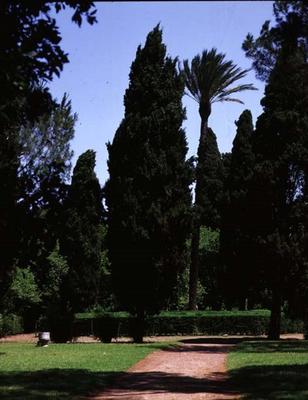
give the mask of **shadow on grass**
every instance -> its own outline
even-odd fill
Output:
[[[45,400],[50,399],[65,400],[74,399],[92,392],[94,388],[98,390],[103,390],[107,385],[112,384],[113,380],[121,373],[113,372],[97,372],[81,369],[46,369],[46,370],[26,372],[2,372],[0,379],[0,396],[1,400]]]
[[[232,351],[247,353],[269,353],[282,352],[291,353],[289,352],[296,353],[308,353],[308,341],[300,340],[282,340],[280,341],[269,341],[259,342],[261,341],[253,342],[246,342],[242,345],[237,347]]]
[[[45,371],[1,373],[0,394],[1,400],[43,400],[52,399],[63,400],[85,398],[88,394],[88,398],[95,397],[98,393],[102,396],[107,385],[111,387],[106,394],[106,399],[109,398],[108,393],[112,392],[112,386],[118,390],[122,390],[126,393],[132,391],[156,393],[182,393],[186,394],[201,393],[216,393],[218,397],[227,394],[236,394],[230,382],[224,374],[219,373],[215,374],[209,379],[205,379],[195,378],[178,374],[165,373],[152,371],[148,372],[128,372],[114,373],[108,372],[104,373],[92,372],[85,370],[64,370],[50,369]]]
[[[231,371],[230,379],[233,386],[238,388],[240,392],[244,394],[243,399],[248,400],[308,400],[308,363],[303,365],[286,365],[264,366],[253,366],[240,368],[236,370]]]
[[[195,338],[185,339],[179,340],[180,343],[193,344],[227,344],[238,344],[242,342],[254,340],[262,341],[263,340],[267,340],[266,338],[258,337],[260,336],[256,337],[246,336],[248,337],[211,337]]]

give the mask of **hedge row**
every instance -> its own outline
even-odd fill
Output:
[[[4,315],[0,314],[0,337],[21,333],[23,332],[23,329],[22,318],[14,314],[10,314]]]
[[[169,312],[163,313],[157,316],[147,317],[145,325],[145,336],[166,335],[221,335],[225,334],[232,335],[260,335],[267,334],[270,316],[268,311],[263,310],[260,312],[256,311],[252,312],[205,312],[185,313]],[[73,336],[93,335],[98,337],[105,341],[109,341],[112,337],[131,336],[134,328],[134,318],[125,313],[107,313],[89,318],[89,313],[86,318],[83,314],[77,314],[73,326]],[[303,332],[303,325],[301,321],[292,321],[283,317],[282,320],[282,332],[286,333]]]

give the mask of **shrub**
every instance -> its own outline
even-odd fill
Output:
[[[205,312],[201,311],[193,312],[189,311],[163,312],[160,315],[147,317],[145,323],[145,334],[149,336],[162,335],[221,335],[225,334],[234,335],[262,335],[267,334],[269,324],[270,312],[267,310],[256,310],[254,311],[237,311]],[[91,333],[98,337],[103,341],[110,341],[112,337],[123,336],[132,336],[134,323],[134,318],[128,314],[123,312],[116,313],[105,313],[100,315],[91,313],[76,314],[74,324],[74,336],[85,335]],[[303,332],[303,325],[301,321],[292,321],[283,317],[282,322],[282,333]]]
[[[23,328],[22,319],[21,317],[14,314],[10,314],[2,315],[0,313],[0,337],[21,333],[23,332]]]

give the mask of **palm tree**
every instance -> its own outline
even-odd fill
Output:
[[[180,68],[187,90],[186,94],[193,99],[199,104],[199,112],[201,119],[201,124],[198,151],[198,158],[200,161],[200,150],[203,146],[202,145],[206,140],[208,129],[208,120],[212,110],[212,103],[228,101],[244,104],[241,100],[233,97],[233,94],[247,90],[257,90],[252,84],[232,85],[245,76],[249,70],[243,70],[236,65],[231,61],[225,60],[225,54],[220,53],[214,48],[209,51],[205,50],[202,54],[194,57],[190,66],[188,60],[183,61],[183,68]],[[196,211],[195,213],[192,236],[191,253],[190,281],[189,288],[189,308],[193,310],[196,309],[196,302],[199,262],[200,221]],[[197,211],[201,205],[200,202],[200,178],[198,175],[198,165],[197,163],[196,174],[195,201],[194,208]]]

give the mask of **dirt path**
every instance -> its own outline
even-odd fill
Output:
[[[227,353],[234,344],[200,339],[190,339],[185,341],[179,347],[171,348],[152,353],[119,377],[110,388],[98,395],[92,396],[90,400],[225,400],[238,399],[239,395],[230,385],[226,371],[226,361]]]

